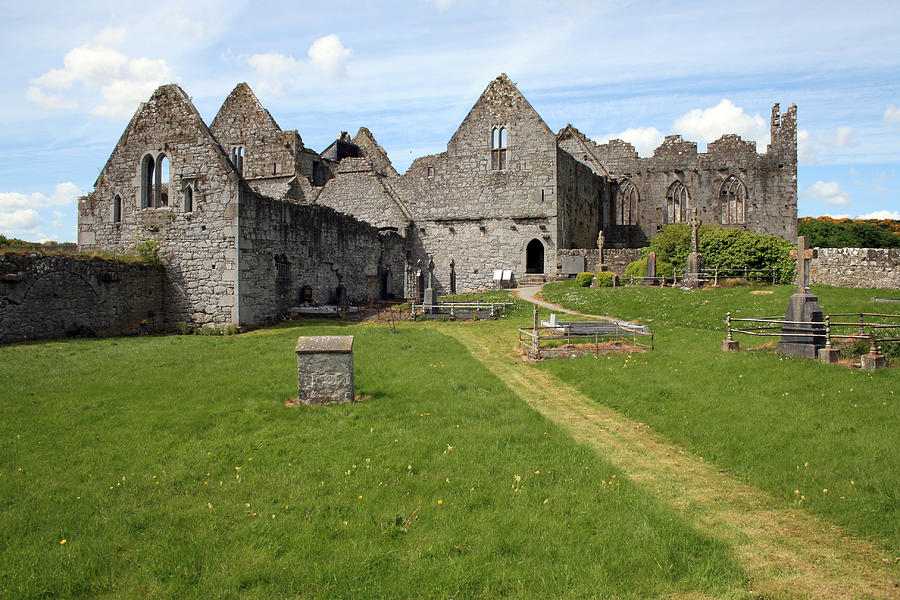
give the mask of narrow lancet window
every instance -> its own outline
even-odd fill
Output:
[[[504,126],[492,128],[491,139],[491,166],[492,170],[502,170],[507,168],[507,133]]]

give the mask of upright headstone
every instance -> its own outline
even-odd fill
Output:
[[[435,302],[436,298],[435,291],[433,287],[433,275],[434,265],[433,258],[429,256],[429,261],[427,267],[426,287],[424,291],[423,309],[425,313],[430,314],[434,311]]]
[[[298,360],[298,401],[303,404],[310,405],[336,403],[351,403],[354,399],[353,346],[353,336],[300,336],[295,349]]]
[[[608,271],[609,269],[608,265],[606,265],[605,260],[604,248],[605,244],[605,238],[603,230],[600,230],[598,236],[597,244],[598,248],[598,264],[597,271],[599,272]]]
[[[699,251],[698,232],[699,228],[702,223],[697,214],[697,210],[695,207],[689,220],[691,228],[691,251],[687,259],[683,287],[690,288],[696,288],[702,286],[702,273],[704,266],[702,254]]]
[[[424,292],[424,275],[422,267],[422,260],[418,259],[416,264],[415,281],[415,298],[417,302],[422,300]]]
[[[656,278],[656,262],[657,256],[655,252],[650,252],[647,257],[646,266],[646,278],[643,283],[645,285],[655,285],[659,282]]]
[[[782,336],[778,346],[778,351],[788,356],[816,359],[818,355],[818,350],[825,347],[825,329],[822,312],[816,296],[809,292],[809,262],[817,257],[816,250],[808,247],[807,236],[799,236],[798,241],[798,249],[790,254],[797,259],[797,291],[790,297],[785,316],[785,323],[782,327]]]

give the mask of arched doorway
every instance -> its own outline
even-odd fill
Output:
[[[528,244],[526,248],[526,273],[544,273],[544,245],[539,239],[533,239]]]

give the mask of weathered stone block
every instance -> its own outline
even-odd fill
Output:
[[[338,403],[351,403],[354,399],[353,344],[354,336],[300,336],[295,349],[298,360],[298,399],[301,404],[311,405]]]

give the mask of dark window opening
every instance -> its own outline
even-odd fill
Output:
[[[141,208],[149,208],[154,206],[154,198],[155,164],[153,157],[146,154],[142,160],[141,171]]]
[[[113,223],[121,223],[121,198],[119,195],[115,195],[113,202]]]
[[[632,225],[637,224],[637,210],[639,197],[635,186],[630,180],[626,179],[619,186],[617,194],[617,200],[615,208],[617,224],[624,225]]]
[[[193,191],[192,186],[189,184],[184,187],[183,194],[183,198],[184,212],[188,213],[193,211]]]
[[[289,281],[291,278],[291,266],[285,255],[279,255],[274,257],[274,262],[276,270],[276,281]]]

